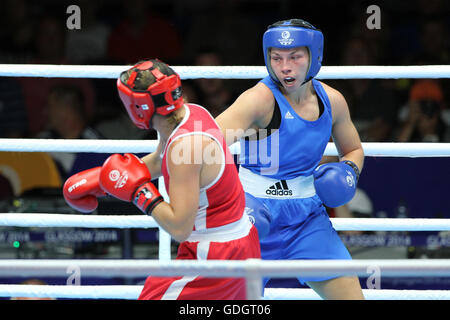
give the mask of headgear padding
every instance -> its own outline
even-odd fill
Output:
[[[127,71],[122,72],[117,81],[117,87],[119,95],[126,109],[128,114],[133,122],[138,128],[145,129],[149,129],[152,116],[156,113],[165,116],[178,109],[183,105],[183,99],[181,89],[181,81],[179,75],[174,72],[170,75],[163,74],[155,65],[157,63],[165,65],[160,61],[155,59],[139,63],[131,68],[129,77],[126,80]],[[155,82],[151,84],[144,90],[137,90],[135,87],[135,82],[139,72],[149,70],[155,79]]]

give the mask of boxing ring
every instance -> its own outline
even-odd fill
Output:
[[[303,276],[341,276],[345,275],[391,277],[450,277],[450,259],[368,260],[345,260],[274,261],[253,259],[242,261],[171,261],[171,239],[169,234],[160,228],[152,217],[141,215],[89,215],[46,213],[1,213],[0,226],[50,228],[78,227],[87,228],[159,228],[159,259],[148,259],[42,260],[0,259],[0,277],[59,277],[66,278],[75,270],[83,277],[109,278],[113,277],[130,278],[153,276],[164,276],[199,275],[211,277],[242,277],[246,279],[248,298],[254,300],[261,299],[261,279],[266,276],[284,278]],[[45,152],[147,153],[155,150],[158,141],[99,140],[4,139],[0,139],[0,151]],[[0,284],[0,297],[48,297],[77,299],[136,299],[143,287],[139,285],[47,285],[20,285]],[[450,78],[450,66],[323,66],[317,79],[420,78]],[[428,219],[416,218],[402,219],[372,218],[332,218],[331,222],[337,231],[351,230],[368,231],[450,231],[450,219]],[[128,66],[87,66],[21,65],[0,65],[0,76],[15,77],[62,77],[115,79]],[[391,157],[450,157],[450,143],[362,143],[366,156]],[[179,66],[174,68],[183,79],[208,78],[241,79],[258,79],[267,76],[266,67],[199,67]],[[414,300],[450,300],[450,290],[377,290],[363,289],[366,299],[383,300]],[[321,298],[311,289],[287,289],[267,288],[263,299],[292,299],[313,300]],[[329,143],[324,155],[337,156],[337,151],[333,143]],[[159,178],[161,195],[168,201],[163,184],[163,179]],[[239,145],[235,144],[230,149],[235,155],[240,152]]]

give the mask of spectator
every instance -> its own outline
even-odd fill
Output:
[[[5,138],[20,138],[26,136],[27,126],[27,116],[24,101],[23,90],[19,83],[14,79],[0,77],[0,137]]]
[[[48,96],[47,105],[48,103],[49,117],[48,128],[37,136],[38,138],[53,139],[99,139],[103,137],[91,127],[90,128],[85,109],[85,101],[81,91],[77,87],[73,86],[61,85],[52,88]],[[67,177],[71,174],[77,155],[73,153],[54,152],[50,154],[59,167],[62,177]]]
[[[120,111],[117,117],[115,117],[103,120],[99,120],[95,127],[98,132],[107,139],[124,139],[135,140],[144,139],[155,140],[157,139],[157,135],[156,131],[152,129],[145,131],[138,128],[128,121],[129,117],[126,112]]]
[[[208,111],[215,117],[224,111],[233,102],[235,98],[230,91],[225,85],[225,81],[222,79],[209,79],[201,78],[194,81],[199,87],[199,94],[200,104],[207,106]],[[216,51],[209,49],[205,49],[200,53],[199,53],[195,59],[195,65],[200,66],[218,66],[222,65],[222,60],[220,56]]]
[[[396,119],[396,99],[393,90],[386,86],[386,81],[375,80],[371,79],[350,79],[336,81],[335,85],[343,94],[346,97],[351,115],[362,141],[367,142],[375,141],[380,142],[390,140]],[[367,43],[362,37],[351,37],[345,45],[342,58],[342,65],[352,66],[363,65],[375,65],[376,61],[372,56]]]
[[[82,13],[82,20],[81,29],[69,30],[67,34],[65,46],[66,56],[70,64],[87,64],[98,63],[104,60],[107,56],[108,39],[111,31],[110,26],[98,19],[97,12],[103,1],[96,1],[82,0],[79,5]]]
[[[449,51],[450,47],[448,41],[450,34],[447,25],[442,19],[436,18],[428,19],[419,24],[419,34],[418,32],[419,47],[412,61],[415,64],[448,64],[450,61]]]
[[[43,78],[26,77],[19,78],[23,86],[28,118],[28,132],[30,136],[34,136],[39,132],[45,129],[46,124],[48,120],[47,99],[51,87],[61,84],[78,86],[82,91],[85,98],[86,114],[90,117],[94,115],[95,93],[92,83],[90,79],[76,78]],[[41,18],[35,36],[35,49],[34,56],[31,62],[38,64],[65,64],[67,61],[64,50],[65,36],[66,25],[64,21],[51,16],[45,16]]]
[[[198,88],[194,85],[193,80],[185,80],[183,83],[183,90],[182,92],[185,103],[194,103],[199,104]]]
[[[49,16],[44,16],[40,19],[34,34],[34,56],[32,62],[34,63],[49,64],[62,64],[66,62],[65,51],[66,28],[65,21],[54,16],[48,15]]]
[[[1,63],[21,63],[28,62],[30,59],[32,54],[33,38],[35,23],[34,19],[31,14],[32,8],[28,0],[5,0],[0,2],[0,57]]]
[[[220,1],[205,1],[202,7],[197,7],[193,14],[202,16],[202,19],[193,19],[186,32],[185,51],[184,51],[189,58],[195,58],[201,48],[206,46],[210,47],[217,48],[223,56],[225,65],[250,65],[262,63],[260,52],[260,44],[256,35],[264,33],[264,27],[258,24],[253,15],[245,13],[247,4],[242,1],[218,0]]]
[[[14,196],[14,190],[12,185],[7,176],[6,178],[1,171],[0,173],[0,199],[2,202],[6,200],[8,200]]]
[[[181,43],[178,32],[174,25],[156,13],[152,11],[145,0],[127,0],[123,2],[123,8],[126,16],[112,32],[109,39],[108,48],[109,57],[119,63],[123,63],[130,64],[147,57],[152,58],[158,57],[158,59],[172,63],[181,55]]]
[[[442,89],[438,81],[428,79],[417,81],[411,88],[409,94],[409,99],[408,104],[403,107],[399,113],[399,117],[403,124],[397,136],[398,142],[443,142],[447,140],[446,133],[447,129],[442,117],[445,106]]]

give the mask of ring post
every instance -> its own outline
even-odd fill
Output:
[[[165,260],[163,261],[171,260],[171,238],[170,234],[160,227],[159,228],[159,260]]]
[[[167,260],[171,260],[171,238],[170,234],[163,229],[164,228],[159,227],[159,259],[167,261]],[[166,191],[164,180],[162,176],[158,178],[158,189],[160,193],[164,199],[164,201],[169,203],[170,201],[169,197]]]
[[[258,259],[247,259],[246,262],[246,288],[247,300],[260,300],[262,293],[262,279],[260,270],[260,266],[259,262],[262,260]]]

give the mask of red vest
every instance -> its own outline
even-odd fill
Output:
[[[199,135],[205,135],[210,137],[216,141],[221,147],[223,154],[220,173],[216,179],[209,185],[200,190],[199,206],[196,219],[194,226],[194,230],[201,230],[218,227],[237,221],[242,217],[245,205],[245,197],[234,160],[226,144],[226,142],[217,124],[208,111],[199,105],[191,104],[185,104],[186,112],[185,116],[181,122],[174,130],[169,138],[163,154],[162,165],[162,171],[167,192],[169,196],[170,176],[167,166],[167,151],[171,143],[178,138],[182,136],[192,136],[192,139]]]

